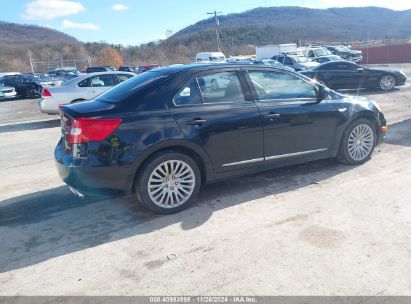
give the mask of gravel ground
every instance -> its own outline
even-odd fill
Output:
[[[408,85],[390,93],[361,92],[378,102],[387,116],[390,126],[385,143],[377,148],[371,161],[357,167],[341,165],[329,159],[234,179],[209,186],[202,190],[198,201],[192,208],[172,216],[157,216],[142,210],[131,197],[99,200],[81,200],[74,197],[58,177],[53,163],[52,152],[60,133],[58,120],[38,121],[51,118],[37,113],[34,100],[0,102],[0,180],[0,295],[228,295],[411,295],[411,187],[411,112],[410,108],[411,90]]]

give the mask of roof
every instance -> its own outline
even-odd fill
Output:
[[[97,76],[111,74],[125,74],[129,75],[136,76],[136,74],[131,72],[119,71],[106,71],[104,72],[95,72],[86,74],[82,74],[75,78],[73,78],[70,80],[68,81],[72,81],[76,83],[77,83],[83,80],[92,76]]]
[[[256,65],[244,63],[191,63],[193,64],[181,65],[173,65],[165,67],[161,67],[147,72],[145,73],[160,73],[164,75],[169,75],[182,72],[195,70],[197,71],[215,69],[234,68],[250,68],[251,65],[254,68],[268,68],[281,69],[281,67],[276,67],[265,65]]]

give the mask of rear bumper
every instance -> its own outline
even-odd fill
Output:
[[[59,105],[55,100],[47,98],[43,98],[38,101],[38,103],[41,112],[47,114],[59,114]]]
[[[133,179],[131,168],[125,167],[95,164],[91,164],[87,159],[76,159],[69,155],[62,155],[60,144],[55,148],[55,164],[60,178],[69,186],[85,196],[90,195],[118,194],[129,193],[132,191],[132,186]]]

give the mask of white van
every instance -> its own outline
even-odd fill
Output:
[[[221,52],[202,52],[196,54],[196,62],[200,62],[198,63],[205,62],[225,62],[226,60],[226,56]]]

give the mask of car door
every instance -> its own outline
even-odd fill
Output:
[[[254,165],[263,162],[263,134],[259,110],[253,101],[244,76],[239,69],[224,70],[224,71],[200,73],[187,79],[174,98],[170,111],[187,139],[195,142],[204,148],[212,161],[215,171],[220,172],[238,169]]]
[[[80,98],[89,100],[94,98],[101,94],[110,88],[118,84],[118,80],[115,74],[104,74],[100,75],[96,75],[85,79],[78,83],[79,90],[77,95],[76,93],[76,98]]]
[[[262,116],[264,135],[264,156],[266,160],[278,160],[320,153],[326,153],[332,146],[335,140],[336,129],[340,114],[332,102],[324,101],[318,104],[316,88],[313,84],[297,75],[279,71],[255,70],[249,69],[247,77],[253,89],[253,95]]]
[[[343,61],[339,62],[334,62],[324,66],[324,71],[322,71],[324,78],[329,86],[334,88],[347,89],[353,89],[360,88],[364,80],[364,74],[362,70],[358,70],[359,66],[353,63]]]

